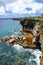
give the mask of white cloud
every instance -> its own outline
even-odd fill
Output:
[[[28,12],[33,13],[41,12],[43,7],[43,4],[37,3],[35,2],[27,6],[29,7],[29,6],[33,9],[29,11],[27,12],[30,13]]]
[[[14,13],[22,13],[26,10],[25,9],[24,7],[25,7],[23,3],[21,2],[23,1],[17,1],[17,2],[9,4],[6,5],[6,10],[8,11],[12,11]]]
[[[19,14],[23,14],[30,13],[28,14],[35,13],[38,11],[41,12],[42,11],[43,13],[42,7],[43,9],[43,4],[42,3],[38,3],[34,1],[36,0],[17,0],[16,2],[12,3],[6,5],[6,10],[9,11],[13,11],[11,12]],[[27,7],[30,8],[32,9],[28,11],[29,10],[26,10]]]
[[[39,13],[43,13],[43,9],[42,8],[43,8],[43,4],[41,3],[36,2],[35,0],[16,0],[15,2],[12,2],[12,3],[8,3],[5,6],[0,6],[0,15],[8,15],[11,12],[14,13],[12,14],[13,15],[13,14],[32,14],[32,13],[34,14],[36,13],[39,12]],[[29,10],[26,9],[26,8],[32,8]],[[4,11],[7,11],[7,12]],[[9,12],[7,13],[7,12]]]
[[[1,6],[0,9],[0,15],[6,15],[5,12],[5,10],[3,6]]]

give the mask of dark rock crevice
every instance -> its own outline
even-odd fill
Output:
[[[40,35],[37,34],[39,34],[40,22],[39,20],[27,19],[28,20],[25,19],[23,20],[20,21],[20,22],[22,26],[22,29],[29,33],[31,33],[33,36],[34,37],[36,38],[35,42],[34,42],[39,50],[41,50],[41,43],[39,42],[40,38]]]

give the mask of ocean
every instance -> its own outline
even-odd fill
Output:
[[[19,20],[18,21],[11,19],[0,19],[0,37],[14,35],[12,34],[17,35],[12,31],[14,31],[18,34],[21,28],[21,26]]]
[[[39,57],[41,52],[37,49],[25,49],[21,46],[17,45],[12,45],[14,46],[7,45],[7,42],[1,42],[0,40],[0,65],[40,65],[40,61]],[[21,35],[20,31],[22,28],[21,24],[20,26],[20,21],[19,20],[7,19],[0,19],[0,38],[4,36],[14,36],[12,35],[17,36],[22,36],[22,33]]]

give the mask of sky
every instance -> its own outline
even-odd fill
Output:
[[[11,18],[24,17],[28,17],[33,16],[31,17],[36,16],[40,16],[43,12],[43,0],[0,0],[0,18]]]

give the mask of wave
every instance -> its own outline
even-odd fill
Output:
[[[0,42],[0,61],[1,65],[13,65],[11,64],[17,65],[21,65],[19,64],[24,65],[40,65],[40,61],[39,57],[41,53],[38,49],[34,50],[35,49],[25,49],[21,46],[17,44],[18,45],[14,44],[13,46],[7,45],[7,43],[4,43]],[[19,63],[18,64],[18,62],[19,62]]]
[[[17,51],[22,52],[24,51],[27,52],[25,51],[29,52],[34,56],[36,57],[34,58],[31,56],[29,60],[31,63],[32,60],[36,62],[38,64],[36,65],[40,65],[40,60],[39,56],[41,55],[41,50],[40,52],[37,48],[36,50],[32,49],[25,49],[21,46],[17,44],[18,45],[14,44],[13,47],[17,49],[15,50],[19,50]]]

